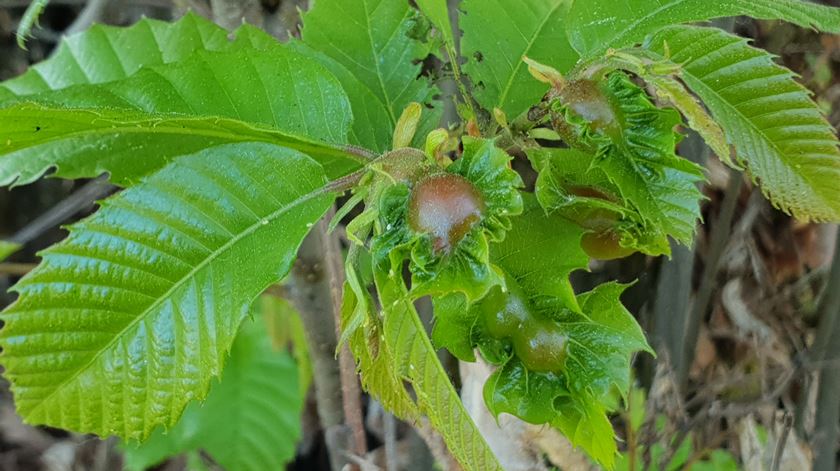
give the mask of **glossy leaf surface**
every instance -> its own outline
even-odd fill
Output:
[[[104,108],[69,108],[29,104],[21,104],[0,110],[0,119],[9,124],[0,129],[0,138],[5,138],[5,147],[0,143],[0,185],[23,185],[35,180],[55,166],[55,175],[64,178],[89,178],[109,171],[111,180],[122,185],[128,185],[157,170],[172,158],[222,144],[257,141],[294,148],[316,156],[330,176],[342,175],[357,165],[340,146],[332,145],[286,133],[269,126],[248,124],[238,120],[209,117],[195,117]]]
[[[86,31],[64,38],[49,59],[34,65],[19,77],[0,83],[0,102],[11,97],[29,95],[50,90],[57,90],[76,85],[100,83],[123,79],[137,72],[142,67],[175,62],[185,59],[195,52],[201,50],[224,50],[233,47],[225,30],[191,12],[173,24],[151,19],[144,19],[129,28],[95,25]]]
[[[69,238],[42,253],[42,263],[14,287],[20,298],[1,314],[5,325],[0,334],[6,377],[10,379],[18,410],[28,423],[50,425],[76,431],[118,436],[130,440],[144,440],[158,424],[172,427],[189,401],[204,398],[212,377],[219,375],[233,338],[253,299],[266,287],[282,278],[289,270],[303,236],[332,203],[333,195],[323,192],[325,178],[321,166],[294,150],[263,144],[218,146],[180,159],[131,188],[107,200],[94,215],[70,227]]]
[[[692,241],[699,212],[700,193],[696,186],[703,178],[701,167],[675,154],[677,144],[681,138],[677,131],[682,119],[675,110],[657,108],[644,90],[635,84],[624,72],[617,71],[610,74],[591,91],[587,90],[587,101],[575,102],[572,96],[558,99],[553,106],[561,122],[567,123],[574,129],[575,145],[591,155],[591,165],[604,174],[619,192],[621,197],[645,222],[645,226],[634,243],[651,255],[667,254],[670,250],[667,239],[668,235],[687,246]],[[592,120],[586,114],[589,109],[605,110],[605,118]]]
[[[301,434],[300,416],[303,404],[303,395],[298,386],[298,367],[287,352],[273,349],[261,316],[258,312],[255,319],[244,321],[235,339],[221,381],[212,385],[206,401],[202,404],[194,403],[189,406],[177,424],[165,432],[161,429],[156,430],[149,440],[140,445],[127,445],[125,459],[128,471],[141,471],[159,463],[168,457],[191,451],[205,450],[220,466],[230,470],[257,471],[282,468],[295,454],[295,444]]]
[[[682,80],[701,98],[724,129],[731,144],[735,147],[737,162],[744,166],[773,204],[799,218],[821,221],[840,221],[840,152],[835,130],[826,120],[810,96],[810,92],[797,82],[793,72],[776,64],[769,53],[749,46],[746,40],[714,28],[682,26],[668,28],[646,40],[647,48],[664,58],[666,44],[672,61],[683,64]]]
[[[340,83],[320,64],[282,46],[258,50],[244,42],[229,45],[229,53],[200,50],[205,43],[215,46],[217,40],[204,39],[184,42],[183,60],[144,67],[129,77],[108,81],[120,76],[121,69],[105,66],[98,70],[93,67],[100,62],[100,51],[125,36],[130,40],[145,31],[168,31],[156,23],[142,22],[129,29],[99,29],[82,35],[63,49],[69,52],[43,64],[39,71],[5,83],[24,96],[7,95],[0,112],[9,125],[0,128],[0,184],[26,184],[40,177],[45,171],[57,166],[56,176],[77,178],[96,176],[104,171],[111,172],[116,183],[128,184],[176,157],[222,143],[258,140],[298,148],[324,163],[331,177],[342,174],[358,165],[341,151],[352,117],[350,105]],[[173,42],[188,34],[214,37],[219,28],[199,22],[196,31],[189,25],[199,20],[186,18],[172,26]],[[153,47],[150,57],[136,56],[153,64],[181,55],[178,41]],[[61,57],[76,57],[85,52],[79,62],[62,65]],[[46,85],[38,81],[41,76],[62,76]],[[139,50],[150,49],[147,39]],[[56,89],[28,94],[46,88]]]
[[[568,71],[576,62],[579,57],[567,40],[564,20],[571,2],[566,0],[465,0],[460,6],[461,11],[460,28],[464,31],[461,44],[462,54],[467,61],[463,71],[473,80],[475,99],[489,112],[498,106],[512,120],[536,104],[549,87],[533,79],[523,61],[523,56],[548,64],[562,72]]]
[[[344,84],[348,94],[356,105],[353,110],[359,117],[353,127],[353,135],[358,143],[380,151],[389,149],[394,127],[404,108],[412,102],[430,105],[437,91],[425,77],[420,77],[420,61],[430,53],[429,45],[414,38],[420,34],[415,31],[420,15],[407,2],[387,0],[319,0],[303,19],[302,37],[304,44],[328,57],[334,64],[323,62]],[[417,143],[423,142],[426,133],[438,124],[439,112],[426,110]],[[383,122],[390,127],[381,130]]]
[[[437,168],[427,179],[445,182],[453,179],[464,181],[475,191],[483,211],[457,242],[441,250],[434,235],[410,224],[418,214],[412,213],[410,204],[417,188],[426,188],[426,197],[433,200],[425,209],[430,222],[444,222],[462,203],[457,194],[439,198],[436,193],[444,191],[444,184],[439,188],[424,186],[428,181],[417,182],[411,189],[404,183],[391,184],[389,180],[385,182],[386,188],[371,206],[377,213],[382,231],[371,240],[371,252],[379,270],[397,270],[405,260],[409,258],[412,275],[412,295],[418,297],[430,294],[443,294],[453,291],[460,291],[473,300],[483,297],[491,286],[499,282],[499,277],[489,262],[489,242],[503,240],[505,232],[510,226],[510,218],[522,212],[522,201],[518,189],[523,184],[520,176],[510,168],[510,155],[498,148],[493,140],[465,137],[463,156],[445,169]]]
[[[619,297],[625,286],[609,283],[576,297],[569,290],[568,275],[572,270],[585,267],[588,259],[579,245],[581,230],[555,216],[538,216],[539,207],[531,201],[529,217],[518,220],[504,242],[493,248],[493,259],[521,290],[510,288],[510,296],[525,296],[519,300],[532,314],[555,323],[556,329],[567,337],[565,364],[562,370],[553,372],[530,372],[515,355],[503,360],[503,364],[488,381],[485,387],[485,399],[493,413],[509,412],[533,423],[548,423],[558,428],[577,445],[582,447],[594,458],[609,468],[613,463],[616,448],[611,427],[605,415],[611,401],[609,397],[613,387],[625,395],[630,389],[630,360],[635,351],[651,351],[640,328],[632,316],[622,305]],[[554,257],[538,256],[531,248],[536,240],[543,247],[551,247]],[[483,335],[480,327],[477,332],[480,346]]]
[[[427,416],[436,430],[440,433],[453,455],[465,469],[502,470],[498,462],[471,419],[440,362],[422,323],[404,287],[400,286],[403,282],[381,276],[376,285],[383,305],[383,327],[384,341],[393,353],[390,368],[399,378],[410,383],[417,396],[417,405],[420,412]]]
[[[805,27],[836,33],[840,32],[840,8],[833,8],[801,0],[733,0],[719,1],[697,0],[577,0],[574,4],[567,19],[570,39],[576,50],[586,59],[602,55],[609,48],[617,49],[639,43],[648,35],[665,26],[682,23],[697,22],[722,17],[746,15],[761,19],[780,19]]]

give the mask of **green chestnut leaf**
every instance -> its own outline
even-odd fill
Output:
[[[490,242],[498,242],[504,239],[505,232],[511,229],[510,217],[520,215],[524,209],[522,197],[518,190],[524,186],[521,177],[510,168],[511,157],[504,151],[496,147],[494,140],[472,138],[467,136],[463,138],[464,151],[462,157],[454,162],[447,170],[460,175],[474,183],[484,197],[487,210],[482,224],[487,231]]]
[[[522,196],[525,209],[522,216],[518,217],[503,241],[491,246],[491,260],[504,268],[505,279],[515,281],[517,285],[504,281],[517,289],[545,294],[538,303],[548,304],[545,308],[559,310],[566,308],[581,311],[568,277],[572,271],[583,269],[588,265],[589,259],[580,246],[583,229],[556,214],[547,214],[541,209],[534,196],[526,194]],[[505,349],[505,343],[476,327],[486,311],[503,307],[510,297],[499,286],[490,290],[487,295],[474,305],[460,293],[454,293],[444,297],[434,297],[435,323],[432,336],[436,346],[447,349],[458,358],[465,361],[475,361],[473,350],[477,345],[481,350],[485,359],[495,364],[503,363],[510,356]],[[547,249],[536,254],[532,247],[539,247]],[[525,276],[536,272],[539,276]]]

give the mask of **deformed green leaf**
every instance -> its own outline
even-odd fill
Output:
[[[533,198],[525,197],[526,208],[524,213],[515,219],[511,231],[502,242],[492,245],[492,263],[501,264],[507,274],[527,286],[529,290],[550,295],[569,309],[580,311],[569,277],[570,272],[587,267],[589,258],[579,246],[583,230],[556,215],[546,215]],[[475,344],[473,332],[480,313],[470,307],[476,299],[469,300],[461,294],[454,293],[446,296],[433,298],[435,317],[433,339],[436,346],[447,349],[458,358],[465,361],[475,361],[473,350]],[[538,271],[541,276],[525,276]]]
[[[191,403],[177,424],[168,430],[158,428],[147,441],[139,445],[129,444],[125,446],[126,469],[141,471],[158,464],[166,458],[186,452],[203,450],[211,456],[216,463],[229,470],[255,471],[278,469],[295,456],[295,443],[301,435],[300,417],[305,392],[298,387],[298,367],[287,352],[274,350],[258,312],[256,320],[243,322],[231,349],[231,353],[220,382],[213,385],[204,404]]]
[[[686,118],[688,126],[697,131],[711,149],[723,160],[731,164],[731,152],[721,127],[710,115],[697,98],[693,96],[684,84],[678,80],[682,72],[682,67],[665,58],[651,60],[646,51],[635,48],[628,48],[617,51],[611,50],[603,58],[592,61],[584,69],[588,76],[601,76],[615,70],[624,70],[636,75],[646,82],[653,95],[666,106],[671,106],[682,113]]]
[[[1,314],[5,325],[0,334],[5,375],[11,382],[18,411],[27,423],[50,425],[76,431],[118,436],[130,440],[144,440],[157,425],[173,426],[189,401],[205,397],[212,377],[219,375],[237,329],[254,299],[264,288],[282,278],[289,270],[303,236],[332,203],[335,196],[326,191],[323,169],[309,157],[287,148],[255,143],[219,146],[178,159],[139,184],[103,202],[98,212],[70,227],[69,238],[42,253],[42,263],[14,287],[20,298]]]
[[[616,445],[613,427],[602,404],[596,401],[588,401],[584,399],[573,403],[568,403],[561,400],[557,406],[559,413],[552,425],[558,429],[574,443],[585,450],[597,461],[609,469],[613,469],[616,452]]]
[[[527,154],[538,174],[535,189],[536,198],[545,210],[556,214],[592,233],[612,233],[620,246],[650,254],[660,254],[668,244],[666,235],[643,216],[635,205],[622,197],[620,189],[603,170],[595,165],[596,159],[594,155],[575,149],[551,148],[528,149]]]
[[[465,296],[459,293],[455,293],[444,296],[437,296],[432,298],[435,317],[432,333],[432,340],[435,347],[447,349],[451,354],[460,360],[470,362],[477,361],[474,352],[473,329],[477,321],[477,315],[469,309],[469,304]]]
[[[504,242],[492,246],[492,261],[501,267],[518,281],[527,292],[533,292],[559,299],[569,309],[581,311],[568,276],[574,271],[587,268],[590,259],[580,247],[581,229],[570,224],[555,215],[545,215],[532,198],[527,198],[527,212],[517,219]]]
[[[465,137],[463,156],[444,170],[438,167],[410,187],[408,182],[393,183],[389,177],[384,183],[385,189],[377,193],[379,199],[371,203],[371,210],[376,211],[382,231],[371,240],[371,251],[378,269],[398,271],[404,260],[409,259],[412,276],[412,295],[416,297],[460,291],[473,301],[483,297],[492,286],[500,282],[499,276],[489,262],[489,242],[502,240],[510,225],[510,217],[522,213],[522,201],[518,189],[523,184],[520,176],[508,167],[511,157],[491,140]],[[420,212],[430,219],[446,221],[448,209],[459,209],[455,203],[468,195],[457,193],[437,201],[436,195],[452,181],[466,182],[460,189],[473,192],[474,202],[479,213],[474,222],[464,227],[456,240],[450,240],[449,232],[442,238],[421,227],[413,227],[410,221],[412,217],[421,219]],[[417,198],[430,203],[424,210],[411,213],[409,205],[416,190],[424,194]]]
[[[616,71],[608,75],[604,81],[594,85],[609,114],[601,121],[592,121],[580,111],[587,111],[579,103],[558,101],[551,106],[561,115],[560,120],[573,126],[575,134],[583,147],[595,155],[592,165],[602,171],[620,192],[622,197],[648,222],[645,229],[651,233],[646,239],[656,243],[646,245],[646,251],[652,255],[667,254],[670,250],[666,237],[670,236],[686,245],[692,242],[699,213],[699,202],[702,196],[696,185],[703,177],[701,167],[675,154],[680,137],[675,129],[682,123],[679,113],[672,109],[661,109],[655,106],[642,88],[634,84],[624,72]]]
[[[534,200],[529,199],[525,216],[518,219],[504,241],[492,247],[492,261],[506,273],[505,291],[495,288],[493,296],[508,298],[499,304],[487,303],[489,297],[470,307],[452,302],[452,296],[436,303],[435,343],[451,347],[463,357],[463,352],[477,346],[488,361],[501,365],[485,385],[484,394],[489,410],[495,414],[507,412],[534,424],[549,424],[556,427],[603,465],[611,467],[616,451],[613,431],[605,414],[613,405],[611,397],[614,390],[627,395],[630,384],[630,360],[636,351],[651,351],[638,324],[620,302],[619,297],[625,286],[613,283],[605,284],[576,297],[567,278],[572,271],[586,267],[588,260],[580,245],[582,229],[555,214],[544,215]],[[548,328],[560,336],[562,352],[534,351],[528,356],[520,356],[528,349],[535,349],[540,342],[527,334]],[[510,333],[498,332],[509,315],[515,315],[516,326]],[[471,344],[464,344],[456,335],[469,335]],[[561,364],[551,363],[560,358]]]
[[[559,330],[567,338],[565,367],[559,371],[531,371],[517,356],[513,356],[489,378],[484,390],[485,399],[491,412],[497,415],[503,412],[511,413],[533,424],[549,424],[560,429],[576,446],[580,446],[602,465],[611,468],[616,451],[614,433],[606,415],[611,403],[610,395],[614,388],[622,394],[628,394],[630,383],[630,360],[635,352],[641,350],[651,351],[637,323],[621,304],[618,297],[625,287],[617,284],[604,284],[580,296],[579,300],[583,314],[575,314],[570,311],[546,310],[545,301],[539,292],[526,292],[529,299],[520,301],[530,305],[556,320]]]

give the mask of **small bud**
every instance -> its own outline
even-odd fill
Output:
[[[426,140],[425,149],[425,153],[434,159],[438,164],[444,168],[451,164],[451,160],[444,154],[453,149],[453,144],[457,144],[457,142],[450,138],[449,133],[446,129],[440,128],[429,133]]]
[[[498,124],[504,128],[508,128],[508,122],[506,114],[502,110],[498,108],[493,108],[493,114],[495,119]]]
[[[528,66],[528,70],[531,75],[538,80],[544,83],[547,83],[556,88],[563,88],[565,85],[565,79],[559,71],[549,66],[540,63],[531,59],[524,55],[522,59]]]
[[[538,139],[550,141],[561,141],[562,137],[558,133],[552,129],[544,128],[535,128],[528,131],[529,137],[533,139]]]
[[[469,136],[479,138],[477,137],[481,137],[481,133],[477,123],[474,119],[467,121],[466,127],[466,131]]]
[[[415,135],[422,112],[422,106],[418,103],[412,101],[404,110],[395,128],[393,136],[393,149],[409,147]]]

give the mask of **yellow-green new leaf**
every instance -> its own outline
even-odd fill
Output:
[[[47,5],[49,0],[35,0],[30,3],[21,19],[16,32],[16,40],[19,47],[25,50],[25,44],[33,28],[37,23],[40,16],[44,9]]]
[[[473,470],[502,471],[500,465],[464,407],[448,376],[443,368],[407,291],[400,281],[377,272],[377,286],[383,309],[382,339],[390,351],[392,357],[383,359],[392,363],[386,366],[393,374],[412,385],[419,410],[428,417],[432,425],[441,435],[453,456],[466,469]]]
[[[157,425],[173,426],[189,401],[205,397],[212,378],[219,375],[237,329],[255,297],[270,284],[278,281],[289,271],[302,238],[333,202],[334,196],[325,190],[326,179],[322,167],[305,155],[286,148],[257,143],[220,146],[180,158],[137,185],[105,201],[94,215],[70,227],[69,238],[42,253],[42,263],[14,287],[20,298],[1,314],[6,326],[0,331],[1,361],[12,387],[18,411],[27,423],[49,425],[75,431],[142,441]]]

